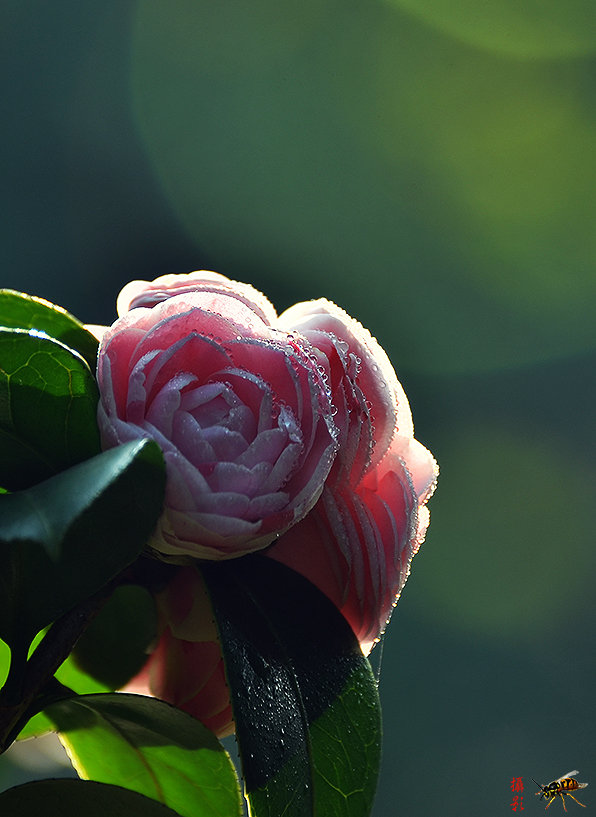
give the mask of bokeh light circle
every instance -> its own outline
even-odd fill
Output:
[[[131,62],[131,93],[135,122],[153,169],[179,222],[222,272],[254,282],[268,292],[285,287],[289,302],[322,295],[333,299],[370,326],[386,346],[398,349],[400,366],[433,372],[469,372],[508,368],[583,352],[596,344],[591,304],[596,294],[596,236],[590,219],[596,205],[596,161],[590,148],[596,134],[596,103],[585,64],[513,60],[468,47],[381,2],[351,9],[331,0],[313,0],[296,10],[291,26],[273,0],[261,0],[248,12],[234,3],[235,14],[204,1],[174,0],[167,6],[139,0],[134,17]]]
[[[581,56],[594,53],[596,46],[596,17],[592,0],[499,0],[495,2],[479,2],[475,0],[385,0],[390,4],[411,13],[428,24],[474,47],[524,59],[548,59]]]
[[[510,639],[536,643],[547,633],[559,634],[568,628],[590,592],[596,565],[596,552],[585,534],[596,522],[592,471],[565,447],[565,441],[531,439],[491,426],[480,426],[437,447],[441,465],[441,483],[432,504],[431,523],[426,552],[416,566],[416,589],[411,602],[419,616],[440,621],[442,626],[490,639]]]

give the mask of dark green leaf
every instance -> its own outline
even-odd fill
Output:
[[[84,326],[81,322],[64,309],[41,298],[8,289],[0,289],[0,325],[8,328],[35,329],[43,332],[81,354],[94,371],[99,341]]]
[[[107,451],[25,491],[0,496],[0,637],[10,645],[28,643],[35,634],[77,604],[96,592],[134,560],[141,552],[157,520],[162,505],[165,480],[163,458],[159,448],[153,441],[143,440],[129,443]]]
[[[216,614],[230,688],[247,794],[254,817],[364,817],[370,813],[377,780],[381,746],[380,707],[374,676],[348,624],[331,602],[307,581],[279,563],[260,555],[202,567]]]
[[[73,656],[76,664],[84,673],[101,682],[109,689],[114,690],[121,688],[138,672],[147,659],[147,648],[157,635],[157,616],[154,598],[145,588],[137,585],[126,585],[118,588],[89,626],[77,643]]]
[[[56,679],[62,684],[79,694],[101,693],[111,691],[113,691],[110,687],[93,678],[82,670],[78,665],[72,654],[61,666],[55,674]]]
[[[32,330],[0,329],[0,484],[11,491],[28,487],[100,452],[99,435],[96,418],[98,391],[94,376],[86,362],[79,354],[58,341]]]
[[[53,722],[75,768],[80,775],[102,782],[120,785],[143,794],[171,807],[184,817],[232,817],[242,814],[241,798],[237,779],[229,757],[215,736],[194,718],[159,700],[141,696],[118,693],[114,694],[82,696],[65,700],[51,706],[46,712]]]
[[[0,794],[0,814],[4,817],[176,817],[176,812],[157,802],[123,788],[90,781],[64,779],[36,781],[12,788]]]

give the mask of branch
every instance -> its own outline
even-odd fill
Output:
[[[19,683],[6,686],[0,691],[0,753],[6,751],[30,718],[50,703],[60,698],[74,693],[55,680],[54,674],[70,654],[79,638],[109,598],[122,577],[120,575],[107,584],[98,592],[65,614],[52,625],[25,665],[15,669],[14,675],[18,677]],[[13,662],[16,656],[11,656],[11,673],[13,673]],[[20,694],[15,696],[18,687]]]

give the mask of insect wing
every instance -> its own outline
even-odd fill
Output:
[[[579,774],[579,770],[573,770],[563,775],[555,781],[553,781],[558,783],[562,781],[563,779],[567,778],[572,777],[575,775]]]

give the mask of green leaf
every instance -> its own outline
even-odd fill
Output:
[[[6,643],[0,640],[0,688],[3,686],[5,681],[8,674],[10,663],[10,649]]]
[[[138,673],[147,659],[149,645],[155,640],[157,633],[157,612],[154,598],[148,590],[138,585],[126,585],[117,588],[112,596],[92,622],[77,643],[73,656],[75,664],[87,675],[103,683],[108,689],[115,690],[121,688],[134,676]]]
[[[280,564],[263,556],[253,556],[201,567],[215,610],[230,689],[247,795],[253,817],[365,817],[371,811],[378,774],[381,738],[380,707],[374,675],[348,624],[332,603],[304,578]]]
[[[11,491],[28,487],[100,452],[99,435],[96,417],[98,392],[94,376],[85,361],[79,354],[60,342],[34,330],[0,329],[0,484]]]
[[[0,814],[7,817],[176,817],[176,812],[157,802],[124,788],[88,781],[66,779],[36,781],[12,788],[0,794]]]
[[[31,738],[40,736],[48,733],[54,731],[54,727],[52,723],[43,712],[39,712],[28,721],[17,737],[17,740],[27,740]]]
[[[112,692],[113,688],[100,682],[80,669],[72,653],[55,674],[56,679],[67,688],[80,695],[86,694]],[[24,740],[42,735],[55,730],[55,726],[43,711],[33,716],[26,724],[17,737],[18,740]]]
[[[8,289],[0,289],[0,325],[8,328],[35,329],[43,332],[79,353],[94,371],[96,363],[98,342],[94,335],[89,332],[79,320],[62,308],[41,298]]]
[[[61,739],[77,772],[83,777],[122,786],[143,794],[169,806],[184,817],[231,817],[242,814],[242,802],[237,779],[230,758],[214,735],[197,720],[159,700],[142,696],[118,693],[112,694],[82,696],[61,701],[48,708],[47,713],[57,728]]]
[[[68,658],[59,668],[55,675],[56,679],[62,684],[78,694],[104,693],[113,691],[109,686],[93,678],[87,673],[82,670],[74,658],[72,653]]]
[[[155,525],[162,506],[165,481],[163,458],[159,448],[153,441],[141,440],[119,446],[71,468],[28,490],[0,496],[0,637],[10,645],[28,643],[37,632],[96,592],[138,557]]]

